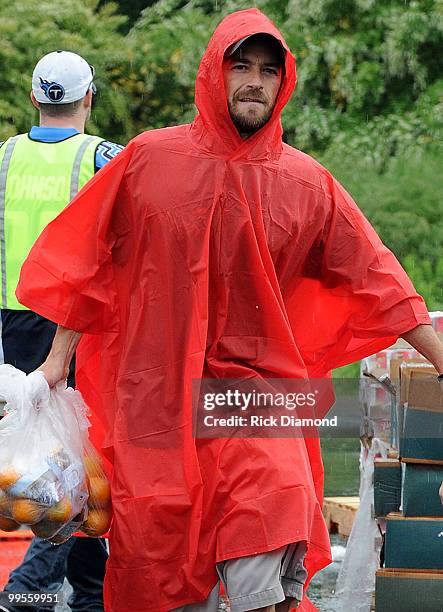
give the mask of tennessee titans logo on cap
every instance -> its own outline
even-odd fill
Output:
[[[60,84],[53,82],[45,81],[40,77],[40,84],[41,88],[48,99],[52,102],[60,102],[64,98],[65,94],[65,90]]]

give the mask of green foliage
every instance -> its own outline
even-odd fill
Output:
[[[359,160],[354,158],[351,163],[344,157],[337,157],[334,150],[325,152],[322,161],[353,195],[385,243],[397,256],[412,279],[418,291],[422,294],[430,310],[443,309],[443,202],[441,196],[443,192],[442,155],[438,149],[415,148],[400,156],[392,158],[381,175],[375,166],[368,165],[364,156]]]
[[[195,113],[193,102],[195,78],[200,60],[208,41],[211,28],[211,18],[206,15],[203,10],[187,6],[178,10],[181,0],[162,0],[144,11],[141,18],[129,35],[130,44],[138,51],[133,66],[138,76],[136,86],[142,94],[138,100],[134,100],[133,117],[141,129],[156,128],[192,120]]]
[[[96,68],[98,93],[96,108],[88,128],[91,133],[99,133],[123,142],[136,130],[133,123],[126,87],[132,51],[124,42],[117,30],[126,18],[115,14],[115,5],[108,5],[97,11],[98,0],[58,0],[56,11],[52,0],[23,0],[18,3],[0,3],[0,64],[2,75],[2,94],[0,102],[0,141],[19,132],[26,132],[37,119],[37,114],[34,110],[29,99],[32,71],[38,59],[45,54],[56,49],[65,49],[79,53]]]
[[[441,134],[442,82],[436,80],[441,69],[442,15],[440,1],[388,0],[382,3],[369,0],[256,0],[254,4],[276,21],[298,58],[298,88],[284,115],[285,137],[288,142],[311,153],[335,146],[338,154],[364,150],[381,171],[392,155],[400,153],[413,144],[417,146],[438,140]],[[250,0],[146,0],[110,2],[106,0],[59,0],[56,12],[52,1],[24,0],[20,3],[3,3],[0,9],[0,34],[3,40],[0,55],[5,91],[0,103],[0,138],[25,129],[29,123],[29,103],[26,95],[33,66],[40,55],[56,48],[69,48],[82,54],[96,66],[100,89],[92,128],[123,142],[142,130],[190,120],[194,113],[193,101],[195,76],[201,56],[212,32],[222,17],[233,11],[250,6]],[[139,14],[140,16],[127,36],[121,33]],[[117,8],[130,18],[115,15]]]
[[[419,157],[428,150],[441,151],[441,139],[443,131],[443,80],[437,80],[424,93],[419,96],[412,110],[399,114],[378,115],[368,122],[359,122],[348,117],[342,123],[342,130],[333,136],[327,149],[327,156],[331,159],[341,159],[346,158],[349,164],[363,163],[375,169],[380,173],[385,172],[393,157],[407,154]],[[309,134],[301,132],[304,142],[309,143]]]
[[[119,0],[116,2],[112,2],[114,5],[117,4],[119,13],[123,14],[128,18],[126,22],[121,24],[120,31],[127,32],[134,24],[140,16],[142,11],[147,7],[155,4],[156,0]],[[104,7],[111,2],[108,0],[100,0],[98,7]]]
[[[394,130],[397,134],[388,140],[387,153],[381,152],[382,163],[399,148],[407,146],[415,135],[426,140],[432,140],[437,136],[421,107],[427,102],[426,91],[432,87],[441,72],[441,48],[443,40],[443,22],[440,2],[431,0],[424,2],[394,0],[378,3],[372,0],[291,0],[284,28],[288,41],[298,57],[299,78],[295,103],[287,109],[287,139],[308,150],[317,150],[355,138],[357,148],[367,138]],[[433,106],[431,118],[436,122],[441,116]],[[403,143],[403,134],[409,142]]]
[[[332,374],[334,379],[358,379],[360,376],[360,361],[340,367],[333,370]]]

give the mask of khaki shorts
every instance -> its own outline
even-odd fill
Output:
[[[217,564],[217,571],[223,584],[229,600],[231,612],[245,612],[279,603],[289,599],[301,600],[303,596],[303,588],[307,575],[303,562],[306,554],[306,542],[302,541],[267,553],[234,559],[223,562]],[[173,612],[217,612],[219,608],[219,584],[217,584],[204,602],[197,604],[190,604],[174,610]]]

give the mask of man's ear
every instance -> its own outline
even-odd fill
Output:
[[[32,90],[31,90],[30,94],[30,98],[33,105],[37,110],[40,110],[40,104],[35,97],[35,96]]]
[[[89,89],[83,99],[83,105],[85,108],[89,108],[92,106],[92,102],[93,94],[92,89]]]

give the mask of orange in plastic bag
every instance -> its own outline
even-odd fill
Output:
[[[13,519],[18,523],[32,525],[40,521],[44,513],[44,510],[38,502],[28,499],[16,499],[12,501],[11,510]]]
[[[88,516],[85,522],[82,524],[81,529],[85,534],[91,537],[99,537],[104,535],[109,530],[112,517],[110,510],[104,509],[92,509],[88,511]]]
[[[21,475],[12,467],[8,467],[0,471],[0,489],[5,490],[19,480]]]
[[[7,531],[5,532],[14,531],[18,529],[19,529],[20,525],[16,522],[15,521],[4,516],[0,516],[0,530]]]
[[[105,534],[109,529],[112,518],[112,507],[110,486],[102,464],[101,458],[95,450],[92,444],[88,443],[86,447],[86,452],[83,459],[83,463],[87,477],[88,495],[87,508],[88,512],[87,517],[80,528],[80,530],[90,537],[99,537]]]

